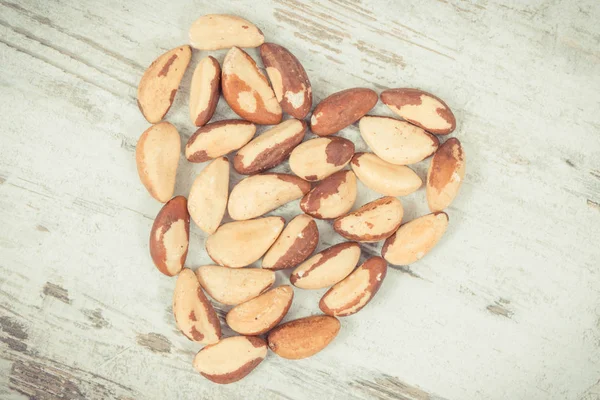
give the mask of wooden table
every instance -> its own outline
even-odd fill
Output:
[[[208,2],[18,0],[0,0],[0,227],[0,399],[460,399],[600,399],[600,3],[596,0],[467,1],[451,0],[403,2],[369,0]],[[246,379],[226,387],[213,384],[194,372],[190,362],[200,347],[176,332],[170,304],[175,281],[159,274],[152,265],[147,248],[148,233],[160,205],[149,196],[138,180],[134,156],[135,142],[148,125],[138,111],[135,100],[137,84],[145,68],[162,52],[187,42],[188,26],[204,13],[233,13],[257,23],[269,40],[285,45],[301,60],[309,73],[316,101],[344,88],[363,86],[379,91],[391,87],[417,87],[436,93],[450,105],[459,121],[454,135],[461,139],[467,156],[467,173],[460,195],[448,211],[451,227],[433,252],[413,266],[391,269],[378,295],[362,313],[343,319],[341,332],[329,348],[309,360],[287,361],[272,354]],[[168,119],[178,127],[184,141],[195,131],[188,119],[189,69]],[[322,291],[297,291],[288,319],[314,314]],[[176,194],[187,195],[192,180],[205,165],[191,165],[181,156]],[[211,263],[204,251],[204,235],[193,226],[188,266]],[[406,221],[427,212],[424,189],[403,199]],[[320,222],[321,248],[340,241],[328,222]],[[339,134],[354,139],[358,150],[367,150],[354,125]],[[274,213],[288,218],[300,212],[296,201]],[[356,208],[378,195],[362,187]],[[215,120],[234,116],[221,99]],[[414,166],[422,178],[426,175],[428,160]],[[380,102],[373,114],[392,115]],[[364,256],[379,252],[380,245],[365,247]],[[207,52],[194,52],[192,66]],[[221,62],[226,51],[213,52]],[[278,285],[288,280],[282,273]],[[218,306],[221,317],[228,310]]]

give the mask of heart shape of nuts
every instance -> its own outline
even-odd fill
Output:
[[[194,358],[193,367],[207,379],[224,385],[245,378],[267,355],[269,349],[282,358],[299,359],[319,353],[334,339],[341,328],[339,317],[351,316],[364,308],[378,291],[386,275],[388,264],[407,265],[424,257],[442,237],[449,223],[445,212],[458,193],[465,174],[465,157],[460,141],[453,137],[441,143],[439,137],[453,132],[457,122],[446,102],[420,89],[403,88],[384,90],[380,95],[368,88],[350,88],[333,94],[319,102],[306,123],[312,108],[312,89],[308,75],[299,60],[283,46],[264,42],[264,34],[254,24],[240,17],[228,15],[205,15],[193,23],[189,31],[191,46],[179,46],[158,57],[143,74],[138,89],[138,105],[145,119],[153,125],[141,135],[136,148],[136,163],[141,182],[152,197],[164,204],[150,231],[149,253],[157,269],[167,276],[177,276],[172,308],[178,329],[191,340],[205,345]],[[165,120],[192,56],[192,47],[199,50],[229,49],[222,66],[210,55],[199,61],[192,76],[189,103],[191,125],[198,128],[185,145],[185,157],[190,163],[208,163],[192,183],[188,198],[173,195],[180,155],[180,136],[175,126]],[[302,290],[329,288],[317,304],[323,314],[313,315],[280,324],[293,303],[294,289],[289,284],[272,288],[278,270],[291,269],[290,284]],[[426,198],[431,213],[403,224],[404,208],[397,196],[405,196],[421,188],[423,180],[408,166],[432,156],[426,183]],[[195,272],[185,267],[190,235],[190,218],[207,236],[204,249],[215,264],[198,267]],[[331,220],[334,231],[347,240],[313,255],[320,238],[315,219]],[[355,153],[355,143],[334,134],[357,122],[361,136],[373,153]],[[207,294],[215,301],[231,307],[224,322],[240,336],[222,338],[222,325]],[[286,223],[282,217],[264,215],[296,199],[302,212]],[[229,106],[241,118],[211,122],[221,93]],[[357,179],[382,197],[353,210],[358,192]],[[370,257],[357,267],[362,253],[359,243],[384,242],[380,256]],[[367,114],[380,100],[399,118]],[[267,77],[255,61],[242,47],[259,47]],[[229,190],[231,163],[238,174],[249,175]],[[289,159],[290,174],[267,172]],[[256,137],[257,125],[275,125]],[[308,126],[315,137],[303,142]],[[245,268],[261,259],[261,268]],[[222,224],[226,211],[233,221]]]

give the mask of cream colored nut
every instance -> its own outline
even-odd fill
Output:
[[[353,242],[344,242],[333,246],[323,251],[312,257],[297,267],[292,273],[290,277],[290,281],[294,286],[305,289],[319,289],[331,286],[348,276],[356,266],[359,260],[361,251],[359,245]]]
[[[277,240],[265,255],[262,262],[262,268],[266,269],[277,270],[289,268],[293,267],[306,260],[313,252],[317,246],[319,239],[319,232],[315,221],[309,216],[305,214],[300,214],[290,221]]]
[[[209,56],[202,59],[198,64],[194,72],[191,84],[189,104],[190,106],[190,117],[193,124],[197,126],[202,126],[209,122],[215,111],[219,98],[221,69],[217,60],[213,56]]]
[[[291,321],[278,326],[271,331],[268,336],[268,345],[271,350],[281,357],[288,359],[301,359],[309,357],[323,350],[337,335],[340,329],[340,322],[335,317],[323,315],[317,315],[303,318]]]
[[[223,339],[217,344],[206,346],[197,353],[193,361],[194,368],[202,375],[213,382],[220,384],[228,384],[238,381],[246,376],[255,368],[260,364],[267,354],[267,345],[265,341],[259,337],[249,336],[236,336]]]
[[[229,183],[229,163],[227,157],[220,157],[208,164],[198,175],[191,187],[188,202],[188,210],[192,219],[204,232],[211,234],[215,232],[219,226],[225,213],[228,199]]]
[[[177,196],[165,204],[156,217],[151,230],[149,244],[151,256],[155,265],[159,271],[168,276],[173,276],[179,273],[183,267],[187,256],[189,240],[189,228],[190,216],[187,210],[187,202],[184,196]]]
[[[256,126],[249,122],[241,120],[225,120],[211,123],[210,123],[198,129],[189,139],[185,149],[185,154],[188,161],[198,163],[205,162],[209,160],[224,156],[231,152],[240,148],[250,141],[256,132]]]
[[[261,258],[276,240],[284,227],[285,220],[280,217],[266,217],[251,220],[237,221],[221,225],[214,234],[208,237],[206,241],[206,249],[208,254],[217,264],[235,268],[246,267]]]
[[[321,180],[344,168],[352,158],[355,148],[353,143],[346,139],[339,137],[328,137],[326,138],[318,138],[309,140],[299,145],[291,152],[289,161],[290,169],[298,176],[308,181],[316,181]]]
[[[352,171],[344,170],[337,172],[323,180],[301,199],[300,204],[301,209],[307,214],[320,219],[331,219],[339,217],[350,211],[353,206],[357,196],[357,190],[356,177]]]
[[[397,165],[386,162],[373,153],[356,153],[351,162],[351,167],[360,181],[369,188],[381,194],[388,196],[404,196],[414,192],[421,187],[422,183],[421,179],[413,170],[406,166]]]
[[[148,122],[153,123],[157,123],[161,121],[170,109],[182,78],[187,68],[191,58],[191,49],[188,45],[178,47],[167,52],[162,55],[153,62],[144,73],[138,86],[137,97],[138,107]]]
[[[349,276],[329,289],[321,299],[319,305],[320,308],[325,314],[335,316],[349,316],[361,310],[375,295],[379,289],[386,275],[387,269],[387,263],[382,257],[372,257],[366,261],[352,272]]]
[[[244,179],[237,184],[232,190],[229,198],[228,211],[232,219],[237,220],[245,220],[261,216],[289,202],[300,198],[309,191],[311,187],[310,183],[292,175],[273,173],[265,173],[252,176]]]
[[[190,29],[189,34],[190,42],[193,47],[200,50],[215,50],[229,48],[234,46],[251,48],[260,46],[264,41],[264,36],[261,30],[250,22],[237,16],[222,14],[203,15],[193,23]]]
[[[218,342],[221,337],[221,328],[219,320],[215,311],[211,304],[204,294],[194,272],[185,267],[180,273],[177,279],[173,299],[173,309],[176,325],[186,337],[193,341],[205,344],[210,344]]]
[[[248,335],[259,335],[267,332],[280,322],[286,315],[292,303],[294,293],[291,286],[288,285],[275,288],[253,299],[238,305],[229,311],[226,317],[227,323],[231,329],[241,334]]]
[[[376,104],[378,100],[377,94],[373,90],[364,88],[352,88],[335,93],[320,102],[313,111],[311,118],[311,131],[320,136],[326,136],[331,135],[352,124],[357,121],[373,108]]]
[[[420,217],[402,225],[395,234],[391,236],[386,240],[382,249],[382,256],[390,263],[396,265],[407,265],[419,260],[427,254],[438,242],[446,231],[448,224],[448,217],[446,213],[442,212],[437,212]]]
[[[138,141],[136,148],[136,161],[138,173],[141,181],[151,195],[160,202],[165,203],[173,196],[176,178],[176,173],[179,161],[180,151],[181,146],[179,134],[174,126],[166,121],[152,126],[143,133]]]
[[[355,211],[336,219],[333,226],[336,232],[348,239],[363,242],[376,242],[385,239],[393,234],[400,226],[403,215],[403,210],[402,203],[394,197],[383,197],[362,206]]]
[[[432,159],[428,173],[427,182],[427,199],[429,207],[432,212],[441,211],[449,206],[457,195],[465,175],[465,170],[466,164],[463,149],[458,139],[454,138],[450,138],[438,149]]]
[[[385,104],[394,112],[405,120],[426,130],[432,133],[444,135],[450,133],[455,129],[456,121],[452,112],[445,102],[433,95],[422,90],[405,88],[385,90],[381,94],[381,100]]]
[[[208,294],[214,299],[222,304],[231,305],[236,305],[254,298],[269,289],[273,284],[275,280],[275,272],[256,268],[250,268],[236,269],[220,266],[208,265],[199,267],[195,272],[201,285]]]
[[[236,171],[242,174],[252,174],[265,171],[278,165],[285,160],[293,149],[303,140],[306,129],[306,122],[294,119],[289,119],[270,129],[255,138],[239,150],[233,160],[233,164]]]
[[[247,53],[234,46],[227,54],[223,62],[222,77],[222,88],[224,97],[233,111],[246,120],[259,124],[269,125],[278,124],[282,117],[282,110],[266,78],[258,68],[254,60]]]
[[[398,165],[404,165],[416,163],[430,156],[436,151],[439,146],[439,140],[435,136],[412,124],[392,118],[377,116],[365,116],[360,120],[359,127],[361,135],[365,141],[375,154],[385,161]]]

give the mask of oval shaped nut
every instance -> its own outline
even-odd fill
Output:
[[[325,314],[335,316],[348,316],[354,314],[362,309],[375,295],[379,289],[386,275],[387,269],[387,263],[382,257],[373,257],[367,260],[346,278],[329,289],[321,299],[319,303],[319,307]]]
[[[439,148],[439,140],[435,136],[412,124],[392,118],[377,116],[366,116],[361,119],[359,125],[360,133],[367,144],[377,156],[385,161],[398,165],[404,165],[416,163],[432,155]]]
[[[282,118],[282,110],[265,76],[258,68],[254,60],[246,52],[234,46],[227,54],[223,62],[222,77],[222,91],[225,99],[234,112],[246,120],[259,124],[268,125],[278,124]]]
[[[418,89],[404,88],[386,90],[381,93],[381,100],[385,104],[394,112],[405,120],[424,129],[429,132],[442,135],[449,134],[455,129],[456,121],[454,116],[451,110],[444,101],[434,95]]]
[[[267,340],[270,349],[281,357],[288,359],[301,359],[309,357],[323,350],[337,335],[340,329],[340,322],[334,317],[323,315],[317,315],[293,320],[278,326],[269,333]]]
[[[413,170],[406,166],[397,165],[386,162],[373,153],[356,153],[351,162],[351,167],[360,181],[369,188],[381,194],[388,196],[404,196],[414,192],[421,187],[422,183],[421,179]]]
[[[280,322],[286,315],[292,303],[294,293],[291,286],[288,285],[275,288],[253,299],[238,305],[229,311],[226,317],[227,323],[231,329],[241,334],[248,335],[259,335],[267,332]]]
[[[180,273],[177,279],[173,299],[173,309],[176,325],[186,337],[195,342],[206,344],[210,344],[218,342],[221,337],[221,327],[217,314],[209,301],[204,294],[194,272],[185,267]]]
[[[318,228],[313,218],[305,214],[300,214],[290,221],[277,240],[264,256],[262,263],[262,269],[279,270],[293,267],[306,260],[313,252],[317,246],[319,239],[319,233]]]
[[[312,88],[307,74],[303,67],[296,57],[284,47],[273,43],[264,43],[260,48],[261,57],[274,91],[276,97],[284,111],[295,118],[304,119],[312,107]]]
[[[220,384],[229,384],[240,380],[249,374],[267,356],[267,344],[263,339],[256,337],[235,336],[223,339],[217,344],[206,346],[197,353],[193,361],[193,366],[200,374],[213,382]]]
[[[402,225],[395,234],[386,239],[382,249],[382,256],[390,263],[394,265],[407,265],[419,260],[433,248],[438,242],[446,231],[448,224],[448,217],[446,213],[442,212],[437,212],[420,217]]]
[[[385,239],[393,234],[400,226],[403,215],[403,208],[400,200],[394,197],[383,197],[362,206],[355,211],[346,215],[336,219],[333,226],[336,232],[348,239],[363,242],[375,242]]]
[[[190,106],[190,117],[193,124],[197,126],[202,126],[209,122],[215,111],[219,99],[221,70],[219,63],[214,57],[209,56],[202,59],[198,64],[194,72],[191,84],[189,104]]]
[[[270,129],[255,138],[239,150],[233,160],[234,169],[241,174],[252,174],[262,172],[278,165],[285,160],[293,149],[302,142],[306,129],[306,122],[294,119],[289,119]]]
[[[443,144],[433,156],[428,173],[427,182],[427,199],[429,207],[432,212],[441,211],[449,206],[457,195],[464,178],[466,164],[463,150],[460,141],[455,138],[450,138]]]
[[[351,273],[356,266],[359,260],[361,251],[359,245],[353,242],[343,242],[327,249],[310,258],[295,269],[290,276],[290,282],[295,286],[304,289],[319,289],[331,286],[339,282]]]
[[[266,217],[251,220],[231,222],[220,226],[215,233],[207,238],[206,243],[206,249],[208,254],[217,264],[235,268],[244,267],[251,264],[261,258],[276,240],[284,227],[285,220],[280,217]]]
[[[185,153],[187,160],[191,162],[198,163],[205,162],[211,159],[220,157],[240,148],[250,141],[256,132],[256,126],[249,122],[241,120],[225,120],[211,123],[210,123],[198,129],[190,138],[186,146]]]
[[[197,176],[192,185],[188,199],[188,210],[193,221],[205,232],[211,234],[215,232],[219,226],[225,213],[227,205],[229,188],[229,163],[227,157],[222,157],[214,160],[205,167]]]
[[[144,73],[138,86],[137,95],[137,102],[140,110],[148,122],[153,123],[157,123],[161,121],[170,109],[184,74],[187,68],[191,58],[191,49],[188,45],[178,47],[167,52],[156,59],[148,68]]]
[[[163,203],[167,202],[173,195],[176,179],[176,173],[179,161],[180,149],[181,147],[179,134],[174,126],[166,121],[152,126],[143,133],[138,141],[136,148],[136,161],[138,173],[141,181],[152,197]]]
[[[190,216],[187,209],[187,202],[184,196],[177,196],[166,203],[159,212],[155,219],[151,230],[149,244],[150,252],[153,262],[159,271],[168,276],[173,276],[179,273],[183,267],[187,256],[189,240],[189,228]]]
[[[265,173],[251,176],[240,181],[232,190],[229,198],[228,211],[232,219],[237,220],[246,220],[260,216],[281,206],[289,202],[300,198],[310,190],[311,186],[309,182],[295,176],[287,174],[271,173]]]
[[[195,272],[201,285],[208,294],[214,299],[222,304],[231,305],[236,305],[247,301],[254,298],[269,289],[273,284],[275,280],[275,272],[256,268],[233,269],[221,266],[208,265],[199,267]]]
[[[355,150],[354,144],[349,140],[339,137],[329,137],[327,138],[318,138],[309,140],[299,145],[291,152],[289,162],[290,168],[295,174],[304,179],[311,182],[321,180],[344,168],[352,158]]]
[[[364,88],[352,88],[331,95],[319,103],[313,111],[310,122],[312,132],[320,136],[326,136],[331,135],[352,124],[357,121],[373,108],[376,104],[378,100],[378,96],[373,90]]]
[[[352,171],[344,170],[331,175],[321,182],[302,198],[300,202],[300,208],[307,214],[315,218],[324,219],[333,219],[342,216],[351,210],[357,197],[357,190],[356,177]]]
[[[193,23],[190,29],[189,34],[190,42],[193,47],[200,50],[215,50],[229,48],[234,46],[252,48],[260,46],[264,41],[264,36],[261,30],[253,24],[245,19],[233,15],[219,14],[211,14],[202,16]]]

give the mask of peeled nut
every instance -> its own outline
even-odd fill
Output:
[[[393,111],[405,120],[426,130],[432,133],[443,135],[451,133],[455,129],[456,121],[452,112],[445,102],[433,95],[422,90],[405,88],[387,90],[381,93],[381,100],[385,104]]]
[[[389,163],[383,160],[373,153],[356,153],[351,162],[351,167],[360,181],[369,188],[381,194],[389,196],[404,196],[414,192],[421,187],[422,183],[421,179],[413,170],[408,167]]]
[[[269,289],[273,284],[275,280],[275,272],[257,268],[250,268],[236,269],[220,266],[208,265],[199,267],[195,272],[201,285],[204,289],[212,298],[221,303],[227,305],[236,305],[254,298]]]
[[[448,224],[448,217],[446,213],[442,212],[436,212],[418,218],[406,223],[399,228],[397,232],[386,240],[382,249],[382,256],[390,263],[396,265],[407,265],[419,260],[433,248],[438,242],[446,231]]]
[[[271,331],[268,336],[268,345],[271,350],[281,357],[288,359],[301,359],[309,357],[323,350],[338,334],[340,327],[340,322],[334,317],[323,315],[317,315],[303,318],[291,321],[278,326]]]
[[[202,375],[213,382],[220,384],[229,384],[240,380],[246,376],[255,368],[260,364],[267,354],[267,345],[265,341],[259,337],[249,336],[236,336],[226,338],[215,344],[206,346],[197,353],[193,361],[194,368]]]
[[[320,219],[331,219],[339,217],[350,211],[354,204],[357,194],[357,190],[356,177],[352,171],[344,170],[335,173],[321,182],[302,198],[300,202],[300,208],[307,214]]]
[[[267,217],[250,220],[237,221],[221,225],[214,234],[208,237],[206,241],[206,249],[208,254],[217,264],[235,268],[245,267],[260,259],[277,239],[284,226],[285,220],[280,217]]]
[[[260,216],[281,206],[289,202],[300,198],[309,191],[311,187],[310,183],[292,175],[273,173],[263,173],[265,174],[254,175],[244,179],[237,184],[232,190],[229,199],[228,208],[229,214],[233,220],[246,220]]]
[[[284,111],[295,118],[304,119],[310,110],[312,105],[312,90],[310,82],[306,72],[296,57],[285,48],[279,45],[272,43],[264,43],[260,49],[261,56],[274,91],[276,97]]]
[[[466,164],[463,150],[459,140],[455,138],[450,138],[440,147],[433,157],[429,168],[427,182],[427,199],[429,207],[432,212],[440,211],[448,207],[457,195],[465,175],[465,168]]]
[[[282,118],[282,111],[278,101],[266,78],[258,68],[254,60],[247,53],[234,46],[227,54],[223,62],[222,77],[222,88],[224,97],[233,111],[246,120],[259,124],[269,125],[278,124]]]
[[[277,240],[264,256],[262,263],[262,269],[279,270],[293,267],[306,260],[313,252],[317,246],[319,238],[319,232],[315,221],[309,216],[305,214],[300,214],[290,221]]]
[[[191,49],[188,45],[178,47],[167,52],[156,59],[148,68],[142,77],[138,86],[137,97],[138,107],[148,122],[152,123],[156,123],[161,121],[167,113],[172,104],[182,78],[186,70],[191,58]]]
[[[156,217],[151,230],[149,244],[150,252],[153,262],[159,271],[168,276],[173,276],[178,274],[183,267],[187,256],[189,240],[189,230],[190,216],[187,210],[187,202],[184,196],[177,196],[166,203],[162,208]]]
[[[205,162],[211,159],[221,157],[243,146],[251,140],[256,131],[256,126],[249,122],[241,120],[225,120],[211,123],[210,123],[198,129],[189,139],[185,150],[185,154],[188,161],[198,163]]]
[[[387,263],[382,257],[372,257],[366,261],[352,272],[349,276],[329,289],[321,299],[319,305],[320,308],[325,314],[335,316],[349,316],[361,310],[375,295],[379,289],[386,275],[387,269]]]
[[[176,173],[179,161],[180,149],[180,138],[179,134],[174,126],[166,121],[152,126],[143,133],[138,141],[136,148],[136,161],[138,173],[141,181],[151,195],[160,202],[165,203],[173,196],[176,178]]]
[[[237,16],[222,14],[203,15],[193,23],[190,29],[189,34],[190,42],[193,47],[200,50],[215,50],[229,48],[233,46],[244,47],[259,47],[264,41],[264,36],[261,30],[250,22]]]
[[[358,244],[353,242],[343,242],[327,249],[310,258],[295,269],[290,276],[290,281],[294,286],[305,289],[319,289],[331,286],[337,283],[349,275],[356,266],[359,260],[361,251]]]
[[[253,299],[239,305],[230,310],[226,316],[226,320],[229,327],[240,334],[249,335],[259,335],[267,332],[281,321],[287,313],[292,303],[294,293],[291,286],[288,285],[275,288]]]
[[[215,111],[219,98],[221,69],[217,60],[213,56],[209,56],[202,59],[198,64],[194,72],[191,84],[189,104],[190,106],[190,117],[195,126],[204,126],[212,117]]]
[[[252,174],[265,171],[278,165],[285,160],[293,149],[303,140],[306,129],[306,122],[294,119],[289,119],[270,129],[255,138],[239,150],[233,160],[233,164],[236,171],[242,174]]]
[[[229,177],[229,163],[227,157],[221,157],[214,160],[203,169],[198,175],[191,187],[188,202],[188,210],[193,221],[205,232],[211,234],[215,232],[220,224],[224,215],[226,208],[228,199]]]
[[[378,100],[378,96],[373,90],[364,88],[352,88],[331,95],[319,103],[313,111],[311,119],[311,131],[320,136],[326,136],[331,135],[352,124],[357,121],[375,106]]]
[[[412,124],[392,118],[377,116],[365,116],[360,120],[359,127],[361,135],[365,141],[375,154],[385,161],[398,165],[404,165],[416,163],[430,156],[436,151],[439,146],[439,140],[435,136]]]
[[[173,309],[176,325],[186,337],[193,341],[205,344],[210,344],[218,342],[221,337],[221,328],[219,320],[215,311],[211,304],[204,294],[194,272],[185,267],[180,273],[177,279],[173,299]]]
[[[298,176],[308,181],[316,181],[321,180],[344,168],[352,158],[355,148],[354,144],[349,140],[339,137],[329,137],[327,138],[318,138],[309,140],[299,145],[291,152],[289,161],[290,169]]]
[[[363,242],[376,242],[385,239],[393,234],[400,226],[403,215],[403,209],[402,204],[396,197],[383,197],[364,205],[355,211],[336,219],[333,226],[336,232],[348,239]]]

